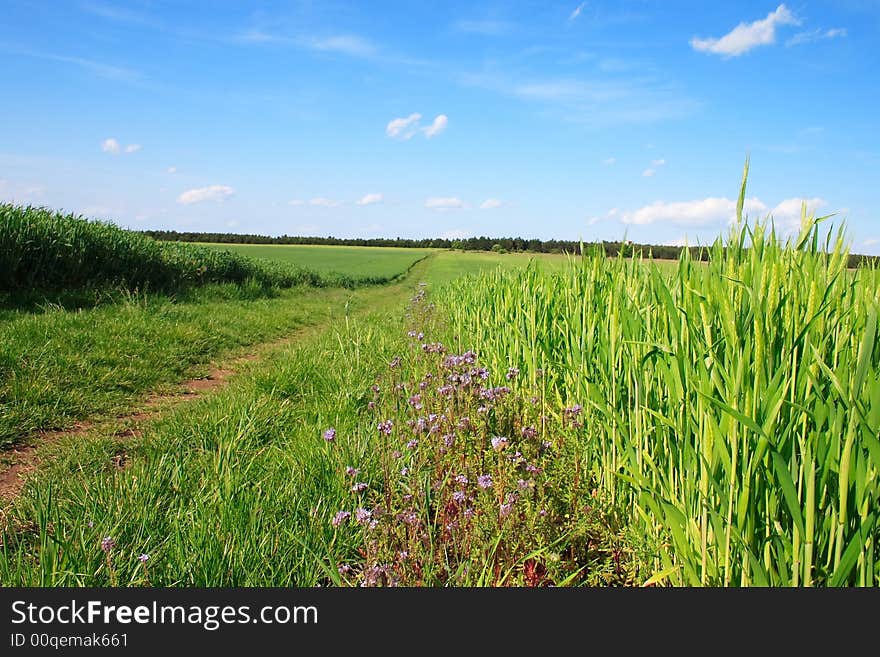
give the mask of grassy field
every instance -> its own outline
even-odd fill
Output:
[[[876,338],[880,282],[876,269],[847,273],[841,240],[828,254],[819,249],[819,228],[813,225],[798,243],[783,247],[759,227],[718,246],[711,262],[652,263],[626,259],[541,257],[439,251],[414,264],[407,276],[392,283],[353,290],[298,288],[271,296],[249,294],[247,286],[206,286],[188,298],[145,297],[74,312],[58,309],[18,315],[5,323],[1,368],[6,428],[48,426],[54,421],[137,409],[138,399],[215,358],[222,365],[239,347],[310,327],[241,366],[227,387],[139,422],[134,433],[104,423],[43,448],[43,463],[3,517],[0,580],[3,584],[176,586],[451,585],[879,585],[876,555],[880,441],[880,353]],[[354,273],[370,267],[348,251],[335,257]]]
[[[414,263],[429,254],[431,250],[421,249],[343,246],[232,244],[214,244],[206,243],[205,247],[218,251],[228,251],[248,257],[295,265],[309,270],[325,274],[333,273],[346,275],[356,279],[369,278],[378,278],[389,279],[402,274]]]

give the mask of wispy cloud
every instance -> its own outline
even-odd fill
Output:
[[[615,157],[612,156],[607,158],[602,161],[602,164],[606,166],[614,165],[617,161]]]
[[[459,20],[453,23],[453,28],[458,32],[497,37],[508,34],[514,30],[514,24],[510,22],[501,20],[483,19],[485,20]]]
[[[305,201],[301,199],[293,199],[288,201],[288,205],[293,206],[300,206],[305,205]]]
[[[777,27],[784,25],[799,25],[801,21],[782,3],[765,18],[748,23],[742,22],[724,36],[717,38],[706,38],[692,37],[690,44],[694,50],[729,57],[739,56],[757,47],[775,43]]]
[[[587,2],[583,2],[577,6],[570,14],[568,18],[570,22],[577,20],[581,16],[582,12],[587,5]]]
[[[700,106],[698,102],[676,91],[676,85],[656,75],[641,75],[582,77],[540,77],[524,73],[496,68],[487,69],[480,73],[462,74],[459,79],[462,84],[485,89],[528,102],[544,105],[562,120],[575,123],[585,123],[598,127],[652,122],[689,116]]]
[[[136,153],[142,149],[141,144],[129,144],[123,148],[119,141],[116,139],[111,137],[106,139],[101,142],[101,150],[106,153],[117,155],[121,153],[130,154]]]
[[[378,53],[376,46],[369,41],[361,37],[354,35],[335,35],[321,38],[311,38],[299,39],[298,41],[302,46],[315,51],[324,52],[333,52],[358,57],[371,57]]]
[[[330,208],[337,207],[343,204],[341,201],[326,198],[322,197],[316,197],[309,200],[309,205],[314,206]]]
[[[171,166],[166,169],[166,173],[170,174],[174,174],[177,172],[177,168],[175,166]]]
[[[101,144],[101,151],[112,154],[119,154],[121,149],[119,142],[114,138],[106,138]]]
[[[140,73],[135,70],[80,57],[63,55],[24,48],[20,48],[7,44],[0,44],[0,50],[11,54],[67,64],[79,67],[87,72],[99,77],[115,81],[134,82],[141,79]]]
[[[432,197],[425,200],[425,207],[429,209],[440,210],[460,209],[464,207],[463,201],[457,197]]]
[[[377,204],[383,202],[384,198],[381,193],[368,193],[356,202],[357,205],[362,206]]]
[[[451,240],[462,239],[470,237],[472,234],[471,232],[463,229],[453,229],[443,233],[440,237],[443,239],[447,239]]]
[[[419,113],[413,113],[406,117],[396,118],[390,121],[386,127],[386,135],[391,138],[402,140],[408,140],[420,132],[424,134],[426,138],[430,139],[444,131],[448,124],[448,117],[444,114],[437,115],[431,124],[423,127],[419,124],[423,116]]]
[[[644,170],[642,174],[643,177],[652,177],[656,174],[658,169],[666,164],[665,159],[655,159],[651,161],[650,167]]]
[[[424,134],[429,139],[441,133],[448,126],[448,117],[443,114],[439,114],[434,120],[431,125],[424,128]]]
[[[218,202],[224,202],[234,195],[235,191],[232,187],[224,185],[213,185],[204,187],[191,189],[184,192],[178,197],[177,203],[185,205],[209,201]]]
[[[494,198],[489,198],[482,202],[479,207],[482,210],[489,210],[498,208],[503,206],[505,204],[502,200]]]
[[[417,113],[413,113],[406,117],[393,119],[386,125],[386,135],[391,138],[398,138],[404,140],[409,139],[417,133],[417,125],[421,118],[421,114]]]
[[[847,30],[843,28],[835,28],[824,30],[819,28],[809,31],[801,32],[788,39],[785,44],[788,47],[829,39],[842,38],[847,37]]]

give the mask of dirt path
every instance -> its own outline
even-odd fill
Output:
[[[0,451],[0,512],[11,505],[20,494],[30,475],[34,473],[47,458],[52,458],[52,449],[67,439],[97,433],[103,436],[113,436],[122,440],[138,438],[142,432],[142,426],[172,409],[227,386],[230,378],[248,364],[262,359],[269,353],[328,328],[332,318],[317,323],[300,327],[282,338],[250,347],[251,351],[242,355],[231,355],[214,364],[206,376],[190,379],[177,384],[173,391],[149,395],[129,412],[115,417],[81,421],[64,430],[38,431],[9,449]],[[389,285],[368,289],[376,292],[377,299],[361,311],[382,305],[382,300],[388,301],[397,296],[405,281],[425,267],[430,259],[426,257],[413,264],[402,278]],[[113,459],[114,465],[121,469],[127,466],[127,458],[123,449]]]
[[[18,497],[28,478],[39,466],[49,448],[67,438],[85,435],[95,431],[121,438],[135,438],[141,435],[140,425],[150,421],[170,409],[189,402],[227,385],[228,379],[246,364],[261,359],[267,352],[286,346],[308,333],[325,328],[323,324],[304,327],[280,339],[258,345],[253,351],[244,355],[235,356],[221,366],[214,365],[205,376],[186,380],[176,385],[174,391],[148,395],[135,410],[107,419],[81,421],[66,429],[49,431],[37,431],[26,440],[0,453],[0,507],[7,506]],[[123,454],[116,462],[117,467],[124,467],[125,459]]]

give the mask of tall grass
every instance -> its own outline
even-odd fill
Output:
[[[876,547],[880,532],[880,350],[877,339],[880,273],[875,267],[848,271],[843,231],[821,235],[819,220],[804,214],[799,238],[781,244],[771,224],[741,225],[712,246],[708,265],[693,261],[686,250],[670,272],[637,258],[609,260],[597,252],[573,260],[568,270],[548,275],[531,268],[524,271],[499,271],[457,281],[447,287],[442,300],[454,323],[475,344],[482,360],[495,370],[514,366],[566,406],[578,402],[585,406],[581,448],[592,475],[646,537],[664,545],[652,567],[658,578],[683,585],[872,586],[880,585],[880,564]]]
[[[169,291],[206,283],[255,283],[262,286],[292,287],[299,284],[317,286],[329,285],[350,287],[362,281],[343,275],[324,275],[290,264],[251,259],[237,254],[184,243],[159,242],[142,234],[122,229],[112,224],[87,220],[72,214],[64,214],[44,208],[0,204],[0,291],[43,289],[73,289],[109,285],[121,285],[129,289]],[[370,279],[370,283],[385,282]]]

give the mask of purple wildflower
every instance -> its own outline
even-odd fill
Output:
[[[345,470],[347,475],[353,477],[357,476],[358,473],[359,475],[360,469],[352,467],[353,466],[346,466]]]
[[[392,453],[392,457],[395,459],[399,459],[402,457],[402,453],[398,450],[394,450]]]
[[[477,482],[478,486],[483,489],[490,489],[493,485],[493,481],[491,476],[487,474],[483,474],[478,477]]]
[[[412,439],[406,443],[406,448],[410,450],[412,450],[416,449],[419,443],[419,442],[416,438]]]
[[[447,434],[443,436],[444,445],[448,448],[453,447],[455,442],[455,436],[452,434]]]
[[[355,510],[355,520],[360,524],[366,524],[372,519],[372,515],[371,511],[360,507]]]
[[[325,441],[329,442],[333,442],[336,437],[336,432],[335,428],[331,427],[324,431],[323,437]]]
[[[368,484],[363,482],[356,482],[351,486],[351,491],[355,493],[360,493],[364,491],[368,488]]]
[[[508,380],[512,380],[518,376],[519,374],[519,369],[515,367],[511,367],[506,374],[507,381]]]
[[[380,432],[386,435],[390,436],[392,432],[393,426],[393,421],[389,419],[385,421],[378,423],[377,428]]]
[[[376,406],[375,402],[373,401],[369,401],[367,405],[369,411],[370,410],[374,410]]]
[[[573,406],[565,408],[564,411],[565,414],[571,417],[575,417],[581,414],[583,409],[580,404],[574,404]]]
[[[491,444],[494,451],[501,451],[507,447],[509,443],[508,439],[506,437],[496,436],[491,439]]]
[[[146,562],[149,558],[149,554],[145,553],[143,553],[138,556],[138,560],[142,563],[146,563]]]
[[[468,479],[465,475],[461,474],[460,475],[456,475],[454,479],[455,482],[461,485],[465,485],[468,483]]]
[[[400,550],[402,551],[398,551],[397,555],[399,560],[402,561],[406,561],[409,557],[409,552],[405,550]]]
[[[399,366],[401,362],[401,358],[400,356],[396,356],[389,362],[389,367],[393,369],[399,367]]]
[[[534,487],[534,481],[530,479],[530,480],[519,479],[517,482],[517,488],[521,490],[526,490]]]
[[[464,514],[465,518],[470,519],[474,517],[475,513],[474,509],[470,507],[469,507],[465,510]]]
[[[453,501],[459,504],[464,503],[466,499],[466,495],[464,491],[457,490],[453,492],[452,497]]]
[[[537,437],[537,429],[533,426],[526,426],[521,429],[521,434],[523,438],[529,439]]]
[[[102,539],[101,544],[101,549],[105,552],[110,552],[115,546],[115,541],[111,536],[107,536]]]
[[[407,333],[408,337],[415,338],[417,334],[418,333],[414,330],[409,330]]]
[[[408,399],[408,403],[412,406],[417,410],[421,410],[423,406],[421,402],[421,395],[417,393],[413,395]]]
[[[541,468],[536,466],[532,464],[527,464],[526,467],[526,471],[532,474],[539,474],[542,470]]]
[[[403,467],[400,472],[401,476],[405,477],[408,476],[409,472],[410,472],[408,467]]]
[[[337,512],[331,522],[334,527],[337,527],[351,518],[351,512],[342,510]]]
[[[505,518],[510,515],[513,507],[512,503],[504,503],[500,505],[499,511],[499,515],[501,518]]]
[[[348,564],[342,564],[338,566],[338,571],[340,575],[348,574],[352,569],[352,567]]]

